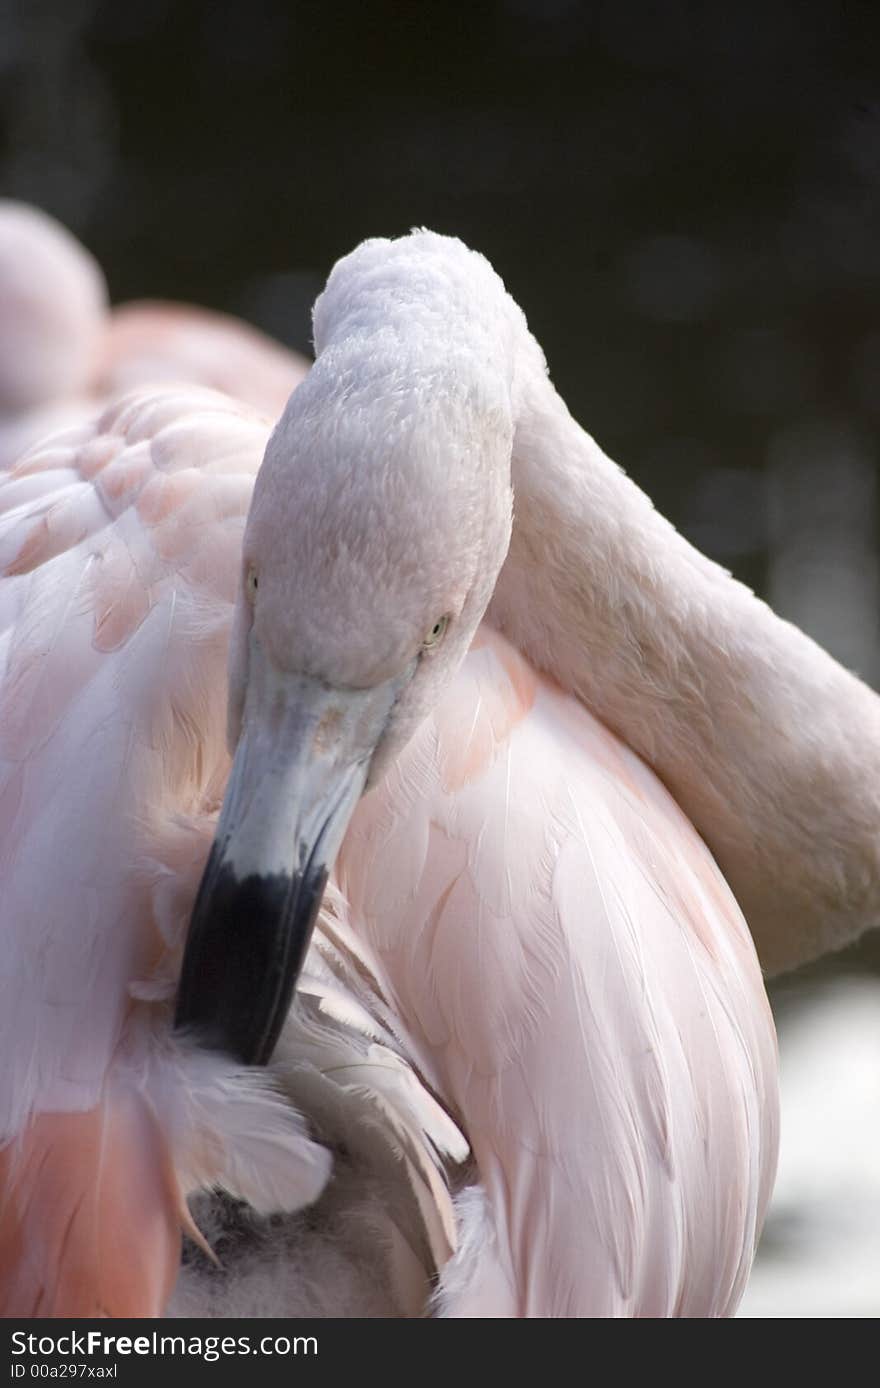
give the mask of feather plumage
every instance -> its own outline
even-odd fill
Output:
[[[338,880],[362,935],[380,949],[394,1012],[407,1020],[418,1067],[459,1117],[473,1147],[506,1286],[515,1288],[517,1315],[729,1315],[742,1293],[772,1182],[776,1147],[775,1034],[758,967],[741,913],[707,850],[653,774],[576,703],[542,681],[525,716],[496,735],[498,691],[531,679],[513,649],[484,627],[481,648],[466,660],[466,674],[404,753],[392,778],[360,805],[341,855]],[[461,690],[476,680],[471,742],[493,746],[479,773],[462,783],[448,768],[461,754]],[[410,846],[422,833],[427,852],[414,856]],[[399,791],[411,778],[418,795]],[[393,878],[394,895],[377,889]]]
[[[382,1235],[396,1307],[420,1308],[455,1240],[447,1173],[465,1160],[469,1149],[457,1128],[412,1071],[380,1013],[384,1005],[340,903],[316,944],[301,1000],[270,1078],[168,1039],[168,1021],[185,925],[209,843],[229,763],[223,737],[225,656],[241,531],[268,426],[234,402],[209,392],[167,389],[126,398],[91,425],[66,432],[25,458],[0,484],[0,540],[7,568],[0,586],[0,722],[0,854],[4,875],[0,984],[7,1063],[0,1085],[0,1141],[5,1213],[0,1235],[7,1303],[19,1315],[36,1306],[54,1314],[157,1314],[171,1290],[181,1229],[198,1236],[184,1203],[188,1193],[220,1186],[258,1211],[294,1211],[318,1198],[332,1160],[300,1118],[299,1099],[326,1141],[352,1145],[388,1207]],[[156,1247],[143,1242],[145,1281],[118,1278],[118,1262],[133,1258],[141,1215],[155,1224]],[[143,1166],[143,1206],[131,1201],[131,1182]],[[94,1162],[98,1145],[109,1154],[97,1180]],[[67,1221],[85,1240],[64,1236]]]
[[[183,935],[230,764],[223,737],[226,655],[244,522],[268,426],[222,396],[181,388],[136,393],[21,459],[0,489],[1,786],[4,960],[2,1025],[14,1041],[0,1087],[0,1137],[12,1168],[33,1123],[53,1123],[53,1155],[73,1126],[119,1091],[158,1122],[153,1173],[168,1170],[162,1218],[172,1240],[186,1220],[181,1195],[217,1184],[261,1210],[298,1210],[323,1190],[333,1150],[362,1176],[371,1198],[353,1217],[381,1227],[382,1265],[398,1312],[450,1315],[726,1315],[737,1305],[765,1208],[776,1152],[775,1039],[758,966],[740,911],[708,851],[653,772],[605,728],[486,625],[448,688],[382,782],[358,806],[338,863],[337,896],[325,912],[274,1067],[259,1076],[169,1039],[168,1024]],[[164,1249],[153,1284],[134,1298],[150,1314],[168,1286]],[[22,1255],[15,1224],[3,1250],[17,1277]],[[479,405],[501,410],[503,391],[494,375]],[[398,444],[408,439],[414,411],[403,401]]]

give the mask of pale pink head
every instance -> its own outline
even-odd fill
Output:
[[[214,848],[196,907],[181,992],[178,1021],[201,1025],[248,1060],[266,1059],[277,1034],[325,881],[357,799],[382,773],[437,701],[461,662],[486,608],[508,548],[512,519],[511,461],[516,350],[524,321],[486,261],[453,240],[422,232],[395,242],[367,242],[335,267],[315,309],[316,365],[292,397],[268,445],[247,524],[230,659],[229,730],[236,758]],[[261,917],[259,932],[242,927],[245,915]]]

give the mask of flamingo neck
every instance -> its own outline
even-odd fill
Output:
[[[575,422],[547,379],[530,361],[520,385],[513,465],[515,515],[512,542],[487,615],[535,662],[581,699],[656,770],[713,850],[749,921],[765,971],[777,972],[840,946],[880,920],[880,699],[798,630],[778,618],[745,587],[689,545]]]

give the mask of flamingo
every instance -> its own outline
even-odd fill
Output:
[[[272,431],[238,402],[185,387],[136,393],[21,459],[0,491],[0,612],[5,672],[0,694],[4,981],[0,1254],[6,1314],[150,1314],[243,1305],[205,1291],[213,1274],[178,1275],[181,1228],[207,1247],[184,1197],[219,1186],[257,1211],[324,1209],[329,1233],[308,1257],[293,1226],[287,1257],[324,1276],[309,1305],[332,1305],[339,1227],[347,1227],[345,1315],[364,1307],[363,1284],[381,1285],[398,1314],[524,1316],[732,1315],[743,1291],[773,1180],[777,1116],[775,1034],[748,922],[767,967],[781,968],[854,936],[876,920],[876,698],[857,680],[681,539],[571,418],[549,381],[541,352],[489,262],[452,239],[425,232],[364,244],[335,267],[315,308],[316,363]],[[223,734],[228,650],[228,748]]]
[[[6,468],[46,434],[90,419],[109,399],[147,383],[187,381],[220,389],[250,404],[270,418],[278,418],[291,392],[309,369],[307,362],[254,328],[227,315],[187,305],[150,301],[129,303],[109,309],[107,285],[98,263],[66,229],[39,209],[0,198],[0,469]]]
[[[81,400],[97,355],[106,310],[106,287],[99,265],[65,228],[35,208],[0,198],[0,450],[0,470],[53,428],[84,419],[91,412]]]

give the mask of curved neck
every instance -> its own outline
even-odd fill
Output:
[[[684,540],[573,419],[544,374],[530,367],[519,387],[518,416],[512,464],[515,516],[511,547],[487,615],[538,665],[578,696],[656,770],[712,849],[744,910],[766,970],[778,972],[841,945],[880,921],[880,701],[866,686]]]

